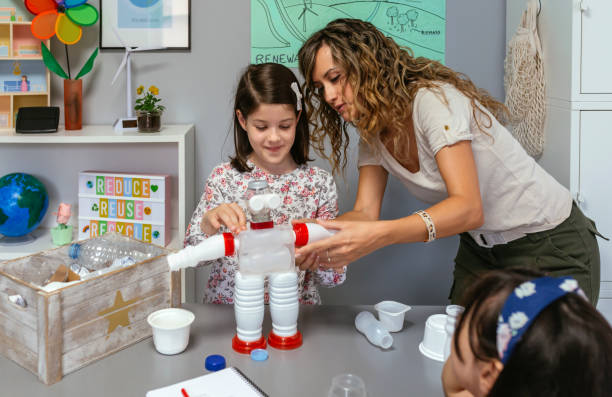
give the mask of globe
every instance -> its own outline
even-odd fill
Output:
[[[0,178],[0,234],[11,237],[17,237],[26,235],[35,229],[41,222],[48,208],[48,195],[43,183],[33,176],[25,173],[11,173]]]

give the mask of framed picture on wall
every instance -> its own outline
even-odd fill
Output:
[[[123,49],[125,45],[121,41],[127,46],[133,47],[160,48],[171,50],[190,50],[190,0],[100,0],[100,46],[101,50],[112,49]]]

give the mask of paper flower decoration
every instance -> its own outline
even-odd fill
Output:
[[[31,28],[32,32],[35,37],[41,40],[45,40],[50,39],[54,34],[63,43],[69,45],[77,43],[81,38],[82,34],[82,30],[81,26],[89,26],[95,24],[98,19],[98,12],[96,8],[88,4],[86,4],[87,0],[25,0],[25,7],[33,14],[37,16],[32,20]]]
[[[57,223],[61,225],[63,224],[64,225],[68,223],[70,219],[71,215],[71,204],[64,203],[60,203],[58,210],[59,211],[52,213],[56,215],[57,215]]]

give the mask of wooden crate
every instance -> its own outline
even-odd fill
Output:
[[[37,255],[45,255],[57,250],[67,250],[66,246],[33,255],[0,263],[0,353],[37,375],[44,384],[52,384],[60,380],[65,375],[150,336],[152,332],[146,320],[149,313],[162,308],[181,306],[180,272],[169,272],[166,257],[169,251],[162,247],[158,247],[163,254],[125,268],[120,269],[49,292],[7,273],[8,266],[20,266],[14,261],[23,261]],[[26,308],[9,301],[9,295],[21,295],[26,301]]]

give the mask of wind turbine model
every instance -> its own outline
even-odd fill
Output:
[[[125,53],[121,63],[116,72],[112,80],[111,85],[113,85],[124,68],[126,69],[126,99],[127,117],[117,119],[113,125],[115,132],[121,133],[128,131],[137,131],[137,119],[134,115],[133,110],[131,77],[131,53],[136,52],[147,51],[164,49],[167,47],[130,47],[124,42],[115,28],[112,28],[118,40],[125,49]]]

